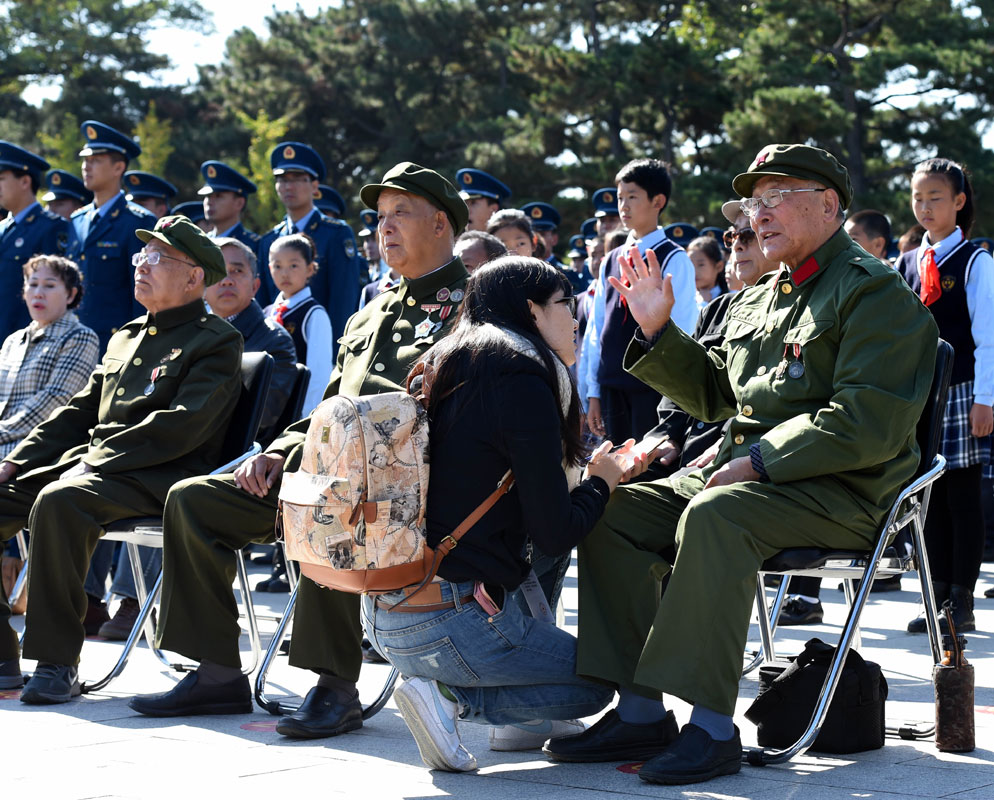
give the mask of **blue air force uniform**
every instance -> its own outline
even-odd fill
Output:
[[[10,214],[0,222],[0,341],[30,323],[30,316],[22,297],[23,265],[31,256],[42,254],[75,257],[77,246],[76,236],[69,222],[63,218],[42,208],[36,201],[16,214]],[[0,171],[28,172],[39,180],[49,166],[44,159],[7,142],[0,141]]]
[[[134,269],[130,259],[144,246],[134,233],[139,229],[152,229],[156,221],[155,215],[138,205],[128,201],[121,191],[114,199],[97,208],[94,201],[75,212],[71,219],[80,247],[78,262],[84,276],[84,298],[77,313],[82,323],[97,333],[102,354],[106,349],[109,339],[120,327],[146,311],[134,300]],[[87,144],[78,154],[83,157],[114,151],[131,160],[140,154],[141,149],[132,139],[110,127],[91,120],[83,123],[81,128]]]
[[[102,354],[112,334],[130,320],[143,314],[145,310],[134,300],[134,269],[131,262],[132,256],[143,248],[143,244],[135,235],[135,230],[155,227],[156,216],[139,205],[127,201],[121,192],[102,212],[91,203],[75,212],[71,219],[81,246],[78,262],[84,274],[84,298],[77,313],[82,323],[97,333]]]
[[[270,305],[278,294],[268,270],[270,248],[277,238],[296,232],[306,233],[315,243],[318,269],[309,284],[313,297],[329,312],[336,355],[338,338],[344,333],[346,322],[358,307],[360,287],[359,270],[360,263],[353,231],[346,222],[325,216],[316,208],[296,226],[289,218],[285,218],[262,238],[258,252],[262,284],[256,298],[264,305]],[[307,173],[320,182],[325,176],[325,166],[319,155],[307,145],[296,142],[282,142],[271,152],[271,163],[274,175],[294,171]]]
[[[231,191],[246,198],[257,191],[257,185],[235,169],[220,161],[210,160],[202,163],[200,169],[206,184],[198,190],[198,195],[205,196],[218,191]],[[246,228],[240,220],[236,225],[225,231],[217,230],[212,234],[219,238],[234,238],[247,246],[256,254],[263,236]],[[198,219],[189,218],[195,222],[204,219],[203,205],[201,202]]]

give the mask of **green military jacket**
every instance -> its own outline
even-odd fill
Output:
[[[448,332],[454,322],[469,276],[461,260],[455,257],[443,267],[417,279],[402,279],[398,285],[381,293],[348,319],[335,366],[323,399],[341,394],[351,396],[405,390],[406,375],[416,360]],[[305,418],[290,427],[269,446],[268,451],[286,456],[304,440],[310,418]]]
[[[200,298],[194,303],[137,318],[124,326],[109,340],[107,352],[84,389],[34,429],[6,459],[20,467],[19,479],[47,470],[62,472],[82,460],[103,474],[127,474],[164,502],[170,486],[183,478],[207,473],[217,467],[228,422],[240,392],[241,336],[230,324],[208,312]]]
[[[931,386],[939,331],[931,315],[894,269],[866,253],[841,229],[800,266],[767,276],[732,299],[727,313],[724,344],[706,350],[674,325],[668,325],[649,353],[636,341],[626,351],[625,369],[671,399],[692,416],[709,422],[731,418],[729,429],[711,466],[674,481],[674,489],[686,498],[695,495],[713,471],[735,458],[750,456],[750,446],[758,442],[765,470],[773,484],[823,477],[842,483],[862,509],[874,516],[885,513],[900,487],[912,477],[920,458],[914,432]]]

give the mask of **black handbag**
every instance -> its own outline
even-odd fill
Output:
[[[797,741],[809,724],[836,649],[815,637],[807,642],[803,651],[786,666],[772,663],[760,669],[760,693],[744,715],[757,726],[757,742],[762,747],[786,748]],[[849,753],[882,748],[885,736],[885,702],[889,688],[878,664],[866,661],[854,650],[850,650],[822,728],[811,749],[827,753]]]

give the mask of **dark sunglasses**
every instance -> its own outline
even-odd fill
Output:
[[[731,250],[737,240],[741,239],[743,246],[748,247],[752,241],[757,237],[755,233],[750,227],[740,229],[730,228],[723,233],[722,239],[725,246]]]

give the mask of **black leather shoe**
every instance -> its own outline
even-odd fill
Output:
[[[78,671],[75,666],[60,665],[51,663],[39,662],[32,677],[27,682],[20,696],[21,703],[43,705],[64,703],[81,694],[80,684],[77,679]]]
[[[25,684],[18,657],[12,659],[0,661],[0,689],[7,690],[20,688]]]
[[[282,717],[275,728],[278,733],[293,738],[313,739],[329,737],[359,729],[362,725],[362,708],[356,691],[347,701],[333,689],[316,686],[309,691],[301,705],[294,714]]]
[[[655,723],[641,724],[625,723],[615,710],[611,709],[599,721],[582,733],[547,741],[543,748],[543,754],[556,761],[575,762],[639,761],[661,754],[678,736],[678,727],[672,711],[668,712],[663,720]]]
[[[289,593],[290,589],[289,583],[285,578],[277,576],[272,576],[257,583],[254,591],[269,593]]]
[[[172,717],[201,715],[246,714],[251,713],[253,709],[251,690],[247,676],[242,676],[228,683],[210,685],[203,683],[197,672],[190,672],[174,688],[166,692],[133,697],[128,703],[130,708],[144,715],[154,717]]]
[[[986,589],[984,593],[984,597],[987,598],[994,598],[994,587],[989,587],[991,588]]]
[[[790,597],[784,603],[777,624],[781,626],[793,626],[819,623],[823,621],[823,608],[821,602],[812,603],[800,597]]]
[[[742,747],[737,726],[733,737],[726,741],[716,741],[702,728],[688,723],[680,732],[675,742],[662,753],[644,764],[638,774],[641,779],[651,783],[679,785],[702,782],[716,777],[738,773],[741,768]]]

